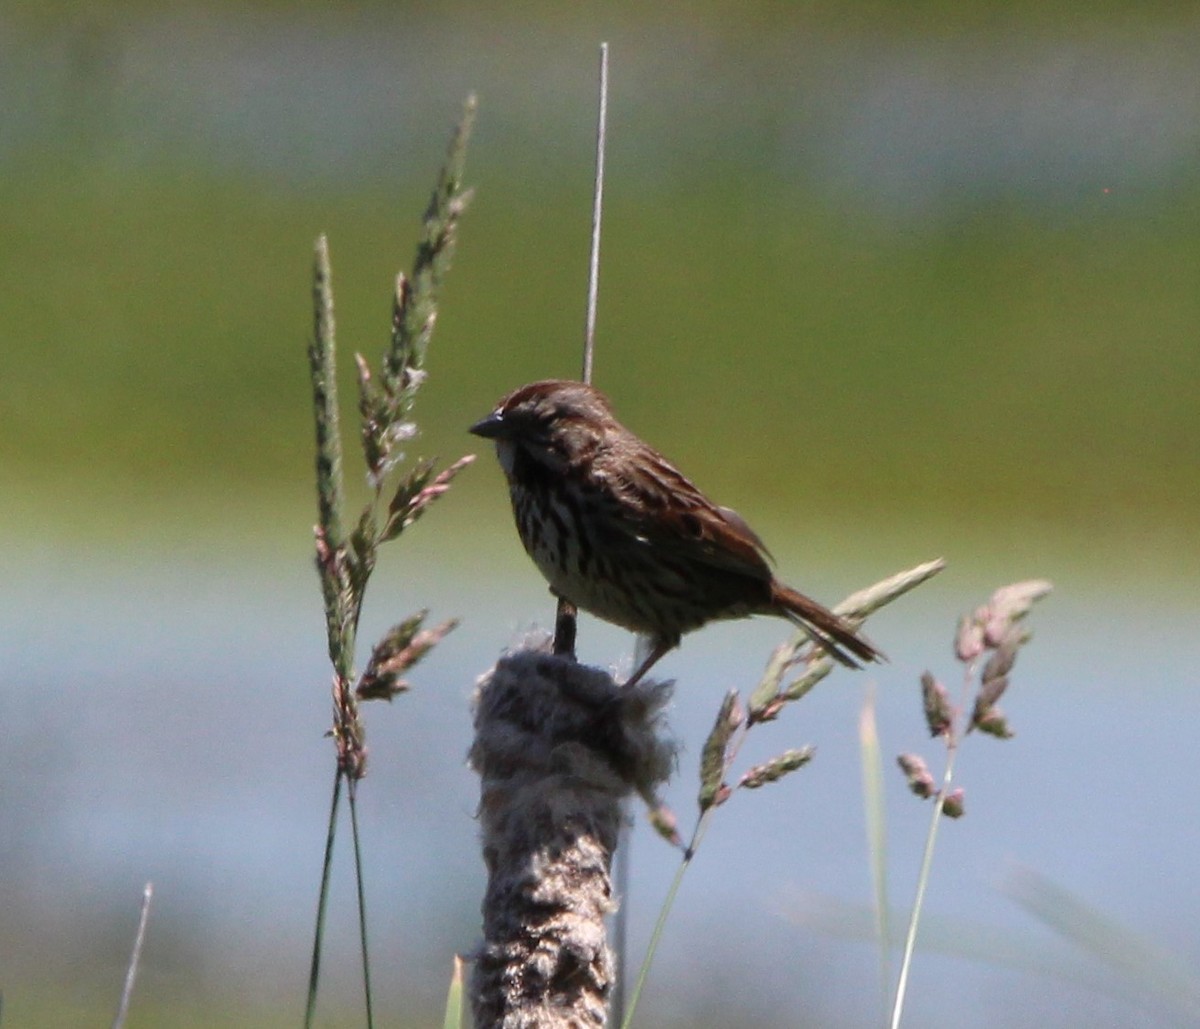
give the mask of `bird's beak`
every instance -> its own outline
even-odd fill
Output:
[[[495,439],[503,436],[506,428],[504,420],[499,412],[494,412],[471,426],[468,431],[473,434],[484,438]]]

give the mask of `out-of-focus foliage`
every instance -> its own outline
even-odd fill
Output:
[[[644,197],[623,196],[616,167],[607,223],[597,378],[630,422],[733,496],[761,489],[781,459],[795,467],[796,496],[868,509],[883,504],[988,520],[991,512],[1062,520],[1067,528],[1121,521],[1144,527],[1182,517],[1200,493],[1200,349],[1197,345],[1200,220],[1189,197],[1165,198],[1161,207],[1104,213],[1048,226],[1001,212],[933,233],[878,234],[785,197],[778,182],[730,183],[726,194],[667,191]],[[5,326],[4,432],[0,456],[8,481],[34,491],[63,480],[86,492],[113,476],[136,506],[215,488],[267,491],[305,480],[311,450],[304,400],[304,277],[311,238],[328,230],[338,272],[339,318],[348,348],[382,350],[389,280],[418,191],[330,196],[196,176],[103,182],[82,173],[66,179],[44,168],[3,186],[0,321]],[[585,214],[577,196],[549,196],[535,206],[481,160],[479,201],[448,297],[423,420],[431,450],[450,453],[465,425],[507,388],[529,378],[577,373]]]

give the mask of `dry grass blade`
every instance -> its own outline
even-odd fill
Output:
[[[148,923],[149,910],[153,892],[152,883],[147,882],[144,888],[138,926],[117,1012],[112,1024],[113,1029],[121,1029],[126,1021],[139,966]]]

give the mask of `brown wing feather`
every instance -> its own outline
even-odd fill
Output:
[[[765,556],[770,556],[761,540],[736,512],[715,504],[678,469],[650,447],[638,440],[642,448],[635,462],[627,452],[606,463],[605,477],[621,500],[641,502],[625,509],[645,509],[646,517],[628,521],[631,532],[670,552],[677,552],[691,560],[701,560],[712,566],[765,581],[772,578]],[[630,468],[641,469],[636,478],[621,473]]]

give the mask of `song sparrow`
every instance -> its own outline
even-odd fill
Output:
[[[766,546],[734,510],[716,505],[663,456],[617,421],[606,396],[588,384],[551,379],[526,385],[502,398],[492,413],[469,428],[473,434],[495,440],[498,457],[507,478],[517,527],[522,543],[557,596],[605,620],[650,637],[651,650],[628,684],[638,681],[660,657],[679,644],[682,635],[714,620],[766,614],[784,617],[805,629],[831,656],[851,667],[883,656],[849,624],[817,602],[777,581],[768,566]]]

